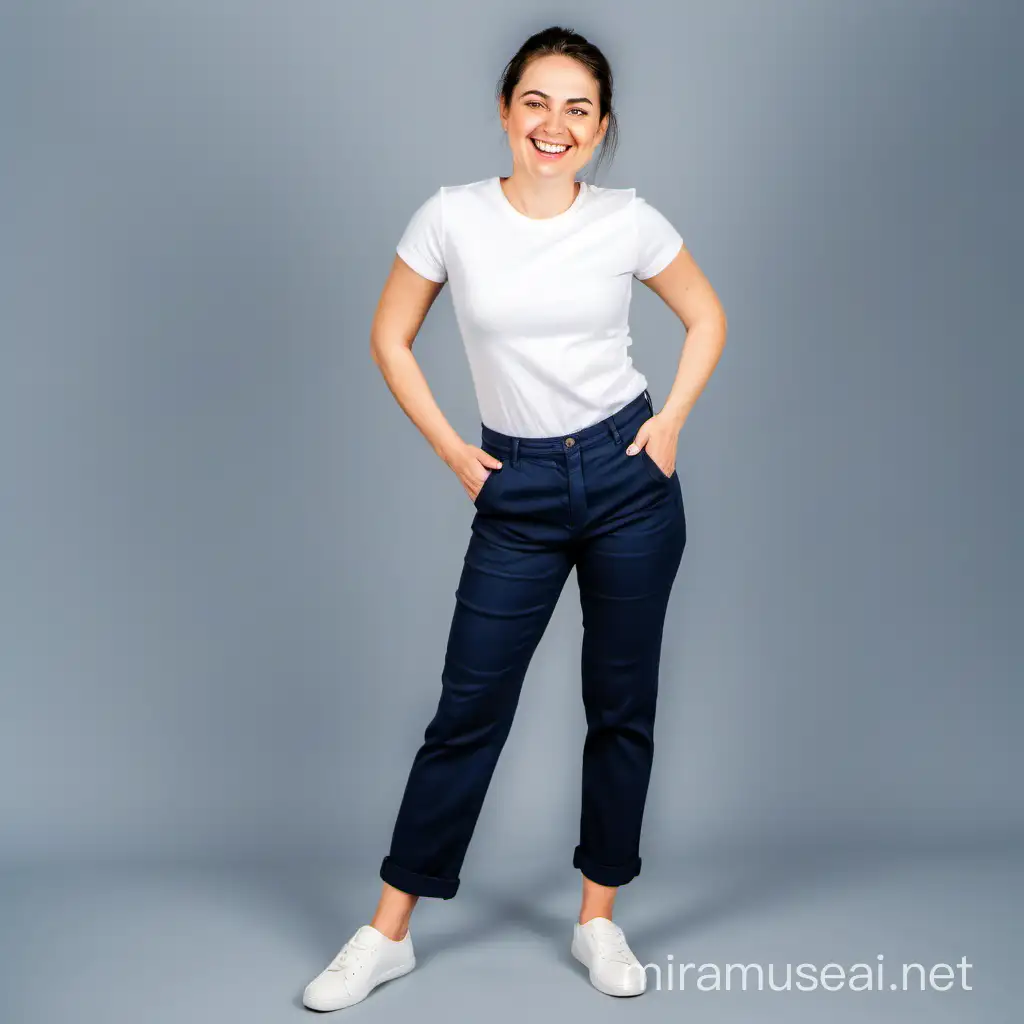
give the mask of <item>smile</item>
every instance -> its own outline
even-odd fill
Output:
[[[536,139],[531,138],[534,148],[545,157],[549,159],[557,159],[572,147],[568,145],[555,145],[539,141]]]

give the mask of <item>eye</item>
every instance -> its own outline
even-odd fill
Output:
[[[574,111],[586,117],[589,112],[583,108],[577,108],[570,108],[570,111]],[[526,106],[539,106],[543,105],[540,101],[534,100],[530,100],[525,103]]]

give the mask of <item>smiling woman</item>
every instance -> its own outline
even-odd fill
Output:
[[[582,883],[581,907],[569,948],[600,992],[623,997],[645,991],[646,975],[611,916],[617,889],[639,875],[641,826],[654,753],[653,733],[666,609],[688,536],[682,490],[675,463],[678,432],[713,368],[726,336],[722,309],[671,220],[631,189],[600,187],[577,177],[585,166],[610,154],[617,134],[609,63],[595,45],[571,30],[554,26],[529,38],[505,67],[495,99],[512,158],[512,174],[437,188],[412,214],[400,238],[371,329],[371,354],[404,411],[456,475],[475,508],[460,576],[435,711],[412,763],[380,876],[384,884],[376,911],[305,991],[305,1005],[322,1010],[348,1006],[416,966],[408,923],[419,897],[452,899],[493,772],[510,729],[528,667],[570,573],[575,568],[583,614],[582,695],[586,716],[578,842],[571,854]],[[480,411],[480,445],[464,442],[440,411],[412,354],[413,342],[432,302],[448,283]],[[645,376],[633,362],[628,315],[633,279],[646,283],[676,312],[687,330],[686,351],[664,407],[656,413]]]
[[[572,143],[565,141],[560,143],[540,138],[534,134],[531,139],[535,147],[541,152],[554,159],[566,152],[572,147]],[[552,99],[549,95],[537,89],[529,89],[522,93],[526,107],[542,108],[545,103],[551,103]],[[580,104],[587,104],[593,107],[592,100],[588,97],[572,97],[564,101],[566,105],[576,105],[571,107],[569,113],[580,117],[587,116],[587,110]],[[530,99],[531,96],[539,96],[544,102],[534,99]]]
[[[540,218],[556,215],[557,196],[564,193],[564,184],[570,173],[573,186],[576,173],[589,162],[611,128],[614,142],[615,123],[611,105],[611,71],[599,50],[594,53],[575,53],[570,49],[560,49],[557,43],[553,48],[539,52],[523,49],[506,66],[499,89],[499,116],[513,154],[514,170],[508,185],[502,185],[511,203],[528,216]]]

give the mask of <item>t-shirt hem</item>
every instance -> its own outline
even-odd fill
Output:
[[[642,272],[636,272],[634,276],[640,281],[644,281],[656,275],[666,268],[683,248],[685,242],[681,239],[663,249],[659,257]]]
[[[395,251],[400,258],[413,270],[425,278],[435,283],[444,283],[447,279],[447,275],[441,276],[437,276],[437,272],[428,267],[416,256],[409,250],[398,246]]]

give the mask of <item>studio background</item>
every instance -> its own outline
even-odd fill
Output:
[[[653,776],[641,850],[655,949],[681,950],[723,924],[748,937],[755,902],[794,899],[839,862],[865,891],[887,871],[897,894],[949,852],[941,893],[962,889],[968,860],[983,914],[934,959],[988,955],[987,999],[1006,994],[1010,915],[1021,910],[1021,663],[1020,304],[1020,7],[1007,3],[899,2],[396,4],[7,2],[0,17],[2,398],[0,820],[12,1024],[39,1019],[32,982],[48,958],[79,947],[64,924],[90,929],[92,951],[58,1001],[86,988],[100,1001],[104,948],[127,957],[158,928],[139,901],[163,893],[161,941],[205,993],[197,1019],[212,1019],[222,995],[195,949],[204,930],[221,955],[281,971],[284,941],[295,960],[247,1019],[280,1019],[305,981],[369,912],[409,766],[439,697],[442,660],[473,509],[463,489],[402,413],[369,357],[369,325],[402,228],[432,190],[511,170],[492,95],[501,69],[527,35],[553,23],[574,27],[604,49],[614,68],[621,145],[595,183],[636,189],[675,224],[722,299],[730,325],[724,357],[682,431],[677,458],[689,534],[666,625]],[[574,572],[537,651],[463,871],[462,908],[432,903],[422,917],[439,927],[484,899],[543,931],[546,900],[574,911],[583,717],[578,669],[582,627]],[[465,440],[479,443],[475,397],[446,286],[413,348],[442,409]],[[685,331],[659,299],[634,282],[631,353],[660,405],[673,377]],[[910,898],[903,927],[865,924],[864,954],[935,932],[928,889]],[[190,1006],[180,976],[154,1021]],[[739,857],[718,901],[710,874]],[[846,916],[838,909],[816,921],[823,935]],[[722,949],[750,958],[746,938]],[[699,926],[674,939],[672,920]]]

